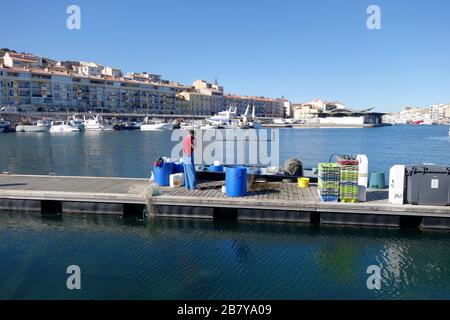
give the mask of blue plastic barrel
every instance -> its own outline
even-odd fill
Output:
[[[163,163],[156,166],[154,168],[154,178],[156,183],[161,186],[169,186],[170,184],[170,175],[174,173],[175,169],[175,167],[174,163]]]
[[[247,195],[247,167],[230,167],[226,169],[226,192],[227,196],[232,197],[241,197]]]
[[[218,166],[211,165],[210,167],[209,165],[209,171],[212,172],[222,172],[224,171],[224,167],[222,165]]]
[[[180,173],[184,173],[184,167],[182,163],[175,163],[174,166],[174,172],[175,174]]]
[[[385,189],[386,187],[385,178],[385,174],[382,172],[373,172],[375,173],[371,173],[369,181],[369,188],[376,189]]]

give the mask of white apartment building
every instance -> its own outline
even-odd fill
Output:
[[[211,84],[204,80],[197,80],[193,82],[193,86],[196,91],[203,95],[209,96],[211,101],[210,100],[210,105],[209,114],[216,114],[219,112],[223,111],[224,107],[224,91],[223,87],[217,84]]]
[[[434,105],[430,107],[431,120],[432,120],[433,124],[445,124],[449,122],[448,116],[447,116],[450,111],[450,104],[441,104],[437,105]]]
[[[119,78],[122,77],[122,72],[120,69],[106,66],[106,67],[103,68],[101,72],[102,75],[111,77],[115,78]]]
[[[162,82],[161,77],[161,75],[144,72],[140,73],[127,73],[125,77],[133,80],[145,82],[159,83]]]
[[[89,62],[83,62],[83,61],[79,63],[79,66],[75,66],[74,68],[77,73],[81,75],[92,77],[100,77],[102,74],[103,66],[100,65],[95,63]]]
[[[189,110],[192,115],[202,115],[207,116],[211,115],[211,96],[207,95],[197,92],[188,92],[186,91],[179,94],[179,96],[183,98],[185,101],[189,102]]]
[[[224,96],[224,108],[227,109],[231,107],[237,107],[238,113],[243,114],[248,106],[255,107],[256,115],[258,117],[280,118],[285,116],[284,99],[274,99],[262,97],[242,96],[228,94]]]
[[[283,101],[285,116],[288,118],[293,118],[294,116],[294,108],[290,101],[286,100]]]
[[[38,68],[42,66],[42,58],[29,54],[7,52],[3,57],[3,63],[4,67],[11,68]]]
[[[56,61],[27,54],[6,52],[0,59],[0,108],[22,112],[85,112],[90,111],[114,113],[184,114],[188,114],[210,116],[231,107],[237,107],[239,113],[243,114],[248,105],[255,106],[257,117],[271,117],[276,118],[283,117],[287,111],[291,109],[289,101],[282,99],[234,95],[224,95],[224,88],[217,83],[213,84],[203,80],[197,80],[190,86],[161,79],[161,75],[144,72],[140,73],[128,73],[125,77],[120,69],[101,65],[93,62],[77,61]]]
[[[122,113],[175,114],[176,110],[175,106],[176,94],[170,87],[121,79],[113,80],[81,75],[42,70],[31,70],[0,68],[0,106],[14,109],[20,112],[84,112],[88,111]]]
[[[319,109],[309,104],[294,104],[293,107],[294,111],[293,118],[297,120],[303,121],[309,123],[313,119],[317,118],[317,117],[319,113]]]

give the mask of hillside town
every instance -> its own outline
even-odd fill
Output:
[[[436,125],[441,125],[450,124],[450,104],[438,104],[425,108],[409,107],[405,107],[401,112],[391,113],[384,115],[383,120],[385,123],[398,124],[413,124]]]
[[[79,61],[60,61],[25,53],[20,53],[7,49],[1,49],[0,54],[0,107],[4,110],[8,109],[13,112],[59,112],[63,113],[72,112],[123,113],[138,114],[147,113],[155,115],[200,115],[209,116],[217,113],[232,106],[238,108],[238,112],[243,113],[248,105],[255,106],[257,117],[283,117],[288,101],[282,98],[271,98],[225,93],[223,87],[216,82],[213,84],[203,80],[195,80],[192,85],[185,85],[178,82],[162,79],[161,75],[144,72],[123,73],[120,69],[91,62]]]
[[[304,103],[293,103],[283,97],[273,98],[226,93],[217,80],[213,83],[203,80],[196,80],[190,85],[163,79],[161,75],[148,72],[138,72],[124,73],[121,69],[92,62],[80,61],[61,61],[26,53],[21,53],[8,49],[0,49],[0,108],[1,112],[20,113],[83,113],[87,112],[117,114],[131,114],[211,116],[229,108],[237,108],[237,113],[243,114],[248,106],[254,107],[258,118],[287,118],[296,123],[324,126],[331,125],[351,125],[412,124],[447,124],[450,120],[450,104],[435,105],[424,109],[408,107],[397,113],[386,114],[374,112],[370,109],[357,110],[346,107],[343,103],[324,101],[318,99]]]

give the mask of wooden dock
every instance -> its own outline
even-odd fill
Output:
[[[40,211],[44,213],[79,213],[88,214],[93,213],[108,214],[139,215],[146,209],[151,215],[182,218],[204,218],[208,219],[229,218],[244,220],[322,224],[357,225],[401,226],[450,229],[450,207],[417,206],[407,205],[394,205],[387,203],[388,192],[384,190],[369,190],[367,203],[322,203],[315,187],[300,190],[295,183],[252,183],[248,196],[240,198],[229,198],[220,191],[224,181],[200,183],[204,190],[198,191],[190,191],[183,188],[159,188],[161,195],[149,197],[149,181],[144,179],[107,178],[93,177],[31,176],[2,174],[0,178],[0,211]]]

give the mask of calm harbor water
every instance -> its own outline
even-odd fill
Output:
[[[153,161],[164,155],[170,156],[171,151],[176,142],[171,142],[171,132],[125,132],[84,133],[59,135],[42,134],[0,134],[1,155],[0,160],[0,172],[8,171],[12,173],[29,174],[44,174],[102,176],[137,177],[145,178],[149,176]],[[290,157],[296,157],[301,159],[306,167],[317,167],[318,162],[328,162],[332,153],[351,154],[365,153],[369,156],[370,170],[387,172],[392,165],[397,164],[435,163],[449,165],[450,151],[450,143],[447,126],[396,126],[372,129],[288,129],[280,130],[280,163]]]
[[[450,240],[447,232],[433,232],[381,229],[311,227],[307,226],[242,223],[230,226],[211,222],[156,219],[145,226],[133,225],[115,217],[69,216],[62,218],[44,218],[37,215],[0,214],[0,299],[128,299],[352,299],[450,299]],[[367,269],[371,265],[379,265],[382,271],[381,291],[373,291],[366,289]],[[66,287],[66,267],[77,264],[81,269],[81,290],[69,291]]]
[[[322,227],[276,224],[244,223],[225,225],[218,222],[156,219],[143,226],[117,217],[67,215],[63,217],[43,217],[39,215],[14,213],[0,213],[0,299],[127,299],[434,299],[450,299],[450,237],[449,232],[411,230]],[[0,134],[0,171],[27,174],[46,174],[139,177],[148,177],[152,161],[171,150],[170,133],[106,132],[68,135],[30,134]],[[306,166],[313,167],[320,161],[327,161],[332,153],[366,153],[369,157],[371,170],[386,171],[395,163],[427,163],[450,164],[450,144],[447,127],[396,127],[373,129],[339,129],[281,130],[280,158],[299,157]],[[82,290],[70,292],[66,287],[66,268],[70,265],[79,265],[82,273]],[[379,265],[382,271],[382,290],[368,291],[366,270],[371,265]]]

